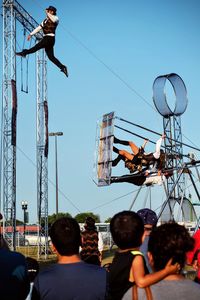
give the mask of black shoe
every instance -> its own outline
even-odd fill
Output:
[[[16,52],[14,53],[18,56],[20,56],[24,58],[26,57],[26,53],[25,55],[24,51],[20,51],[22,52]]]
[[[66,76],[67,78],[68,76],[68,71],[66,66],[64,66],[61,68],[61,72],[63,72]]]
[[[129,145],[129,141],[119,140],[121,139],[119,139],[114,136],[114,138],[113,143],[116,144],[121,144],[127,146]]]
[[[118,155],[119,153],[119,149],[117,149],[117,148],[113,146],[113,152],[117,153]]]
[[[114,143],[119,143],[119,139],[118,139],[114,136],[113,144]]]
[[[122,159],[121,155],[117,155],[119,156],[113,160],[112,163],[112,167],[118,166],[117,165],[120,161]]]

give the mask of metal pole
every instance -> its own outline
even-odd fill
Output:
[[[55,138],[55,176],[56,192],[56,217],[58,217],[58,165],[57,150],[57,136],[62,136],[63,134],[63,132],[51,132],[50,131],[49,136],[54,136]]]
[[[57,155],[57,135],[55,135],[55,169],[56,185],[56,217],[58,217],[58,170]]]
[[[22,201],[21,203],[24,216],[24,223],[23,221],[24,225],[23,223],[24,227],[24,235],[23,233],[24,237],[24,247],[25,245],[25,237],[26,233],[25,235],[26,227],[26,211],[28,207],[28,205],[27,201]]]
[[[25,245],[25,237],[26,223],[26,218],[25,213],[26,215],[26,209],[25,208],[23,209],[24,213],[24,247]]]

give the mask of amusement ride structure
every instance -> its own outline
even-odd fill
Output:
[[[179,75],[174,73],[165,75],[158,76],[153,83],[153,100],[156,108],[163,118],[163,131],[165,135],[163,150],[165,154],[165,167],[161,170],[163,174],[165,171],[171,172],[171,176],[167,177],[165,183],[163,179],[162,185],[164,189],[166,197],[165,201],[162,203],[160,211],[158,215],[162,221],[175,220],[174,208],[177,203],[179,207],[179,220],[182,212],[182,221],[189,221],[191,216],[198,222],[193,203],[190,201],[190,197],[186,195],[187,184],[186,183],[186,175],[188,176],[193,187],[198,201],[195,205],[200,205],[200,195],[196,184],[200,181],[198,169],[200,161],[195,159],[194,155],[190,153],[183,154],[183,146],[187,147],[192,150],[200,151],[200,149],[190,145],[183,143],[182,139],[181,116],[186,110],[188,101],[186,88],[184,83]],[[119,129],[140,138],[145,139],[146,133],[143,136],[126,129],[117,123],[122,122],[134,126],[159,136],[162,134],[116,116],[114,112],[112,112],[104,115],[97,125],[96,145],[95,166],[95,171],[94,180],[98,186],[106,186],[118,182],[126,182],[135,184],[136,180],[145,174],[142,168],[141,172],[134,172],[121,176],[113,177],[112,173],[113,169],[113,152],[114,134],[115,128]],[[174,93],[175,99],[175,107],[173,111],[167,103],[167,97],[165,88],[167,83],[170,85]],[[145,186],[141,185],[130,208],[131,210],[141,190]],[[194,177],[193,168],[196,173],[197,181]],[[150,142],[155,144],[154,141],[149,140]],[[155,174],[150,174],[150,176],[155,176]]]

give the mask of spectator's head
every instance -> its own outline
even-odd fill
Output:
[[[95,221],[92,217],[88,216],[85,221],[84,228],[87,230],[96,230]]]
[[[156,226],[158,220],[157,217],[156,213],[150,209],[146,208],[145,208],[137,211],[137,213],[142,219],[144,224],[144,228],[145,236],[149,236],[150,233],[154,226]]]
[[[58,253],[62,256],[69,256],[74,255],[79,253],[79,247],[81,243],[80,229],[79,225],[75,219],[68,217],[64,217],[57,219],[52,225],[50,229],[50,235],[53,246],[55,247]]]
[[[118,247],[123,250],[131,248],[135,248],[140,246],[142,242],[142,238],[144,231],[144,227],[143,222],[141,218],[137,213],[130,211],[123,211],[114,215],[110,223],[110,229],[112,236],[113,240]]]
[[[190,235],[185,227],[174,222],[172,223],[166,223],[153,229],[150,235],[148,246],[148,250],[150,254],[152,265],[154,271],[158,271],[164,268],[168,261],[172,258],[172,262],[174,263],[178,262],[183,269],[186,259],[186,252],[192,250],[194,246],[194,239]]]
[[[28,273],[30,281],[31,282],[33,282],[39,271],[39,264],[37,260],[31,257],[26,257],[26,261]]]

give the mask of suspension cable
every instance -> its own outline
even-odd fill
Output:
[[[148,139],[145,137],[130,131],[121,127],[117,125],[114,125],[114,127],[115,127],[131,134],[143,139]],[[172,149],[172,153],[176,155],[180,155],[188,158],[188,155],[184,154],[181,154],[173,150]],[[149,142],[153,144],[155,144],[157,143],[149,139],[148,140]],[[165,149],[165,147],[161,145],[161,148]]]
[[[126,120],[122,118],[116,116],[115,118],[126,123],[130,124],[142,129],[155,134],[161,136],[161,134],[157,132],[145,127],[132,122]],[[181,144],[187,147],[191,148],[195,150],[200,151],[200,149],[184,143],[182,141]],[[176,140],[169,138],[168,139],[174,142],[178,142]]]

